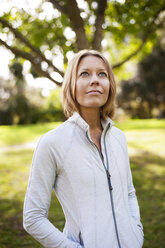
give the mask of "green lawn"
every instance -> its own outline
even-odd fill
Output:
[[[24,125],[4,126],[0,126],[0,147],[11,145],[20,144],[35,141],[44,133],[48,131],[57,127],[60,123],[58,122],[53,122],[51,123],[45,123],[33,125]]]
[[[145,238],[144,248],[165,248],[165,193],[165,156],[164,152],[165,138],[165,120],[130,120],[122,123],[116,123],[116,125],[124,131],[127,137],[130,159],[133,175],[141,212],[142,220],[144,226]],[[26,150],[11,151],[0,153],[0,240],[0,248],[13,248],[18,247],[32,248],[42,247],[38,243],[25,232],[22,227],[22,210],[24,198],[28,180],[33,153],[33,150],[26,149]],[[17,126],[0,126],[0,147],[28,142],[32,142],[38,139],[39,136],[51,129],[56,127],[59,123],[50,123],[48,124]],[[62,230],[64,223],[63,215],[59,204],[53,193],[49,216],[51,221],[61,230]]]

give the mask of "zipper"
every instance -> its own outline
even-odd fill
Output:
[[[104,144],[106,157],[107,163],[107,168],[106,173],[107,171],[107,177],[110,191],[110,195],[112,210],[114,222],[116,234],[118,244],[119,248],[121,248],[120,240],[119,237],[117,224],[115,212],[114,206],[113,195],[112,191],[113,189],[111,183],[111,176],[109,172],[109,164],[107,150],[105,140],[105,136],[107,132],[108,128],[107,129],[103,138],[104,138]]]
[[[95,146],[99,154],[104,168],[107,176],[108,186],[109,186],[110,198],[112,210],[113,217],[115,228],[116,235],[117,239],[118,247],[121,248],[119,237],[117,225],[115,213],[113,197],[112,191],[113,189],[111,182],[111,176],[109,170],[109,165],[107,152],[105,140],[105,136],[108,130],[109,126],[108,126],[103,137],[106,157],[107,165],[107,169],[104,162],[104,160],[100,151],[96,144],[90,139],[88,135],[88,130],[86,133],[87,138],[91,144]]]
[[[84,246],[83,240],[82,237],[81,232],[79,232],[79,237],[80,245],[83,246]]]
[[[111,178],[111,176],[108,170],[106,169],[107,176],[109,187],[109,188],[112,192],[113,188],[111,182],[110,176]]]

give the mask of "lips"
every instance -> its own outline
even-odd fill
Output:
[[[90,90],[92,91],[88,91],[87,94],[102,94],[102,92],[98,90]]]

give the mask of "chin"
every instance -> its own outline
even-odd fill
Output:
[[[84,104],[84,107],[95,108],[99,108],[105,105],[105,103],[91,102],[93,103]],[[83,106],[83,105],[82,104],[82,106]]]
[[[85,106],[81,105],[81,107],[89,109],[99,109],[103,106],[105,105],[92,104],[88,105],[83,105]]]

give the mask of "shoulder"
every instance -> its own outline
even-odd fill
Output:
[[[123,139],[127,138],[126,137],[124,132],[120,129],[114,126],[111,128],[111,132],[114,136],[119,137]]]
[[[65,122],[61,124],[57,127],[47,132],[41,136],[38,143],[40,146],[44,146],[45,148],[52,147],[60,147],[61,143],[64,147],[64,145],[69,142],[66,141],[70,141],[73,135],[74,128],[74,124],[66,121]]]
[[[127,144],[126,137],[124,132],[118,128],[114,126],[111,128],[110,134],[113,138],[115,140],[124,148],[126,145],[127,147]]]

